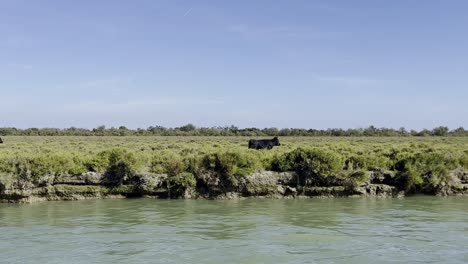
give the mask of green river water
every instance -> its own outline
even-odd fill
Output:
[[[31,204],[0,204],[0,263],[217,263],[374,263],[468,263],[468,197],[448,197],[417,196],[402,198],[340,198],[283,200],[269,199],[222,200],[176,200],[130,199],[95,200],[64,202],[46,202]]]

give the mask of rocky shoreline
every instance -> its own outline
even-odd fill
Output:
[[[238,199],[250,197],[262,197],[280,199],[326,197],[400,197],[417,193],[442,196],[457,195],[468,195],[468,184],[467,180],[468,172],[455,171],[451,173],[455,183],[442,185],[438,188],[430,191],[405,190],[387,183],[387,178],[392,177],[391,172],[368,172],[369,180],[357,186],[346,185],[330,186],[300,186],[297,182],[297,176],[295,172],[284,172],[264,171],[255,173],[241,178],[234,184],[225,182],[221,176],[205,175],[192,186],[188,186],[182,183],[172,182],[167,174],[136,174],[115,186],[109,186],[106,182],[105,175],[90,172],[75,176],[49,179],[45,175],[44,183],[39,186],[17,183],[6,186],[0,186],[0,202],[27,203],[42,201],[76,200],[93,199],[149,197],[163,199]]]

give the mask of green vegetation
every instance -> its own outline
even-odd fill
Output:
[[[280,171],[294,171],[299,175],[298,184],[302,186],[308,186],[312,185],[317,186],[326,186],[331,184],[326,181],[331,176],[337,175],[343,169],[343,157],[338,153],[332,152],[328,150],[318,149],[307,149],[299,148],[281,155],[276,156],[272,164],[272,169]]]
[[[408,131],[404,128],[397,129],[387,128],[378,128],[371,126],[366,128],[352,129],[328,129],[324,130],[312,129],[288,128],[281,129],[275,128],[248,128],[240,129],[234,126],[216,127],[196,127],[192,124],[188,124],[183,126],[174,128],[168,128],[160,126],[151,126],[145,129],[140,128],[136,129],[129,129],[124,126],[107,128],[103,125],[96,128],[90,129],[72,127],[63,129],[53,128],[37,128],[19,129],[11,127],[6,127],[0,128],[0,136],[282,136],[300,136],[355,137],[386,137],[409,136],[419,137],[434,136],[442,137],[443,136],[468,137],[468,131],[462,127],[452,130],[442,125],[431,130],[425,129],[419,131],[413,130]]]
[[[369,175],[366,171],[360,170],[356,171],[354,171],[347,175],[345,183],[345,186],[353,188],[353,187],[357,187],[361,185],[369,180]]]
[[[252,150],[247,148],[247,137],[104,137],[59,137],[5,136],[5,144],[0,145],[0,191],[10,189],[26,189],[36,187],[45,187],[60,183],[71,177],[77,177],[90,171],[103,176],[97,184],[111,188],[132,185],[133,178],[139,175],[154,175],[167,174],[163,184],[152,184],[156,187],[165,188],[171,192],[170,197],[182,196],[186,189],[203,188],[208,189],[216,187],[219,192],[236,191],[240,192],[246,184],[247,177],[255,172],[269,170],[280,172],[294,171],[298,177],[285,184],[292,187],[322,187],[343,186],[355,188],[369,182],[384,183],[409,192],[435,193],[448,186],[454,186],[463,182],[452,174],[456,170],[465,173],[468,169],[468,138],[458,137],[280,137],[281,146],[270,150]],[[189,132],[194,128],[188,127]]]

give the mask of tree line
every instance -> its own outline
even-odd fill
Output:
[[[188,124],[183,126],[172,128],[168,128],[161,126],[151,126],[145,129],[141,128],[134,129],[130,129],[124,126],[116,127],[110,127],[100,126],[92,129],[71,127],[62,129],[58,128],[32,128],[22,129],[11,127],[6,127],[0,128],[0,136],[252,136],[311,136],[315,137],[324,136],[357,137],[381,137],[404,136],[413,136],[417,137],[430,136],[468,136],[468,131],[462,127],[451,130],[445,126],[440,126],[432,129],[412,130],[407,130],[403,127],[398,129],[388,128],[378,128],[374,126],[370,126],[366,128],[346,129],[337,128],[327,129],[277,128],[239,128],[235,126],[215,127],[197,127],[192,124]]]

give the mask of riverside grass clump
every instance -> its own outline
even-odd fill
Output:
[[[317,186],[327,186],[331,184],[327,180],[330,176],[337,175],[343,168],[343,157],[339,153],[320,149],[309,149],[299,148],[287,153],[278,155],[277,154],[272,163],[272,169],[280,171],[295,171],[299,177],[298,178],[298,184],[304,186],[308,186],[312,185]]]
[[[323,137],[280,137],[281,146],[270,150],[253,150],[247,148],[248,137],[66,137],[43,137],[29,136],[13,137],[2,137],[6,143],[0,145],[0,190],[11,188],[27,188],[51,185],[63,178],[75,176],[88,172],[93,172],[103,175],[101,185],[115,187],[128,183],[134,175],[147,173],[167,175],[167,187],[177,194],[188,188],[194,188],[206,186],[217,181],[223,190],[236,190],[245,183],[247,176],[255,172],[270,170],[281,172],[290,171],[296,172],[298,178],[292,183],[296,186],[359,186],[370,181],[369,172],[390,172],[383,182],[409,192],[422,192],[433,193],[445,186],[457,183],[450,173],[454,170],[468,171],[468,138],[460,137],[393,137],[385,138],[361,137],[357,138]]]

